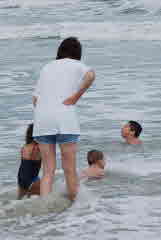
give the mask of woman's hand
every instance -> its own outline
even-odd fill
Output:
[[[75,103],[79,100],[78,99],[76,95],[75,93],[74,95],[73,95],[65,100],[63,103],[65,105],[72,105],[77,104]]]
[[[74,94],[68,98],[63,102],[63,104],[68,105],[73,105],[77,103],[77,102],[80,98],[91,85],[95,79],[95,73],[92,71],[90,71],[86,73],[83,81],[81,85],[79,90]]]

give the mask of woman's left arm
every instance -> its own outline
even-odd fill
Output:
[[[63,102],[63,104],[68,105],[73,105],[77,103],[77,102],[80,98],[92,84],[95,79],[95,73],[94,71],[90,71],[86,73],[83,81],[78,91],[74,94],[68,98]]]

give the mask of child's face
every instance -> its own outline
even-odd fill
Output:
[[[135,134],[133,133],[135,132],[131,131],[130,124],[129,125],[128,123],[124,125],[121,130],[121,134],[123,138],[130,137],[128,136],[132,136]]]

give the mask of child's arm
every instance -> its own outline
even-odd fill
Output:
[[[92,84],[95,79],[95,75],[94,71],[91,71],[86,73],[83,81],[81,85],[79,90],[74,94],[68,98],[63,102],[63,104],[68,105],[72,105],[76,104],[76,103],[85,92]]]
[[[41,82],[42,82],[44,78],[43,77],[43,72],[44,74],[43,68],[40,72],[40,75],[36,85],[35,89],[33,93],[32,102],[34,107],[36,107],[36,106],[38,100],[39,95],[40,96]]]

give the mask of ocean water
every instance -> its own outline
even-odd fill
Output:
[[[156,240],[161,239],[161,130],[161,91],[160,71],[161,53],[161,0],[155,0],[34,0],[0,0],[0,138],[0,229],[0,239],[7,240],[17,240],[22,239],[31,240],[65,240],[69,239],[86,240],[100,239],[105,240],[133,240],[137,239]],[[83,44],[83,60],[96,71],[96,81],[79,102],[79,108],[82,133],[78,158],[78,171],[87,165],[86,160],[86,152],[94,147],[103,151],[107,156],[107,168],[105,178],[99,181],[82,182],[77,201],[71,205],[64,195],[65,190],[62,170],[57,171],[55,187],[52,194],[46,199],[40,199],[35,197],[21,201],[16,201],[16,177],[20,160],[19,151],[24,142],[24,133],[27,125],[32,119],[32,93],[41,67],[49,61],[55,58],[57,48],[62,40],[69,36],[77,36]],[[143,125],[143,132],[140,137],[144,142],[143,146],[130,146],[124,143],[120,135],[121,126],[129,120],[137,120]],[[58,149],[58,166],[60,166],[60,154]]]

